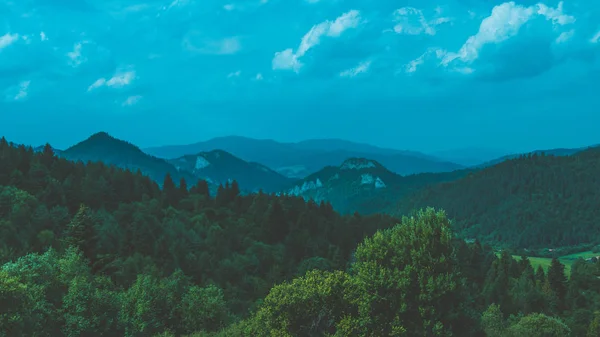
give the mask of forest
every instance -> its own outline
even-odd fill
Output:
[[[597,224],[600,214],[600,199],[597,192],[600,188],[598,173],[600,169],[600,147],[594,147],[569,156],[557,156],[534,153],[510,159],[485,169],[471,172],[463,178],[431,185],[419,190],[407,197],[399,199],[391,209],[391,214],[404,215],[409,214],[414,210],[429,206],[444,209],[452,219],[456,219],[455,230],[464,238],[480,238],[486,242],[505,247],[539,252],[550,249],[556,251],[562,247],[576,247],[580,250],[596,249],[600,251],[600,228]]]
[[[567,275],[564,265],[555,257],[548,269],[534,268],[528,257],[515,258],[506,250],[498,251],[483,241],[458,238],[453,220],[441,209],[419,207],[406,216],[337,214],[329,203],[307,201],[298,197],[259,193],[242,195],[236,182],[220,187],[213,197],[205,180],[188,187],[186,180],[175,181],[167,174],[161,187],[140,173],[98,163],[73,162],[57,157],[48,144],[40,154],[25,146],[12,146],[3,137],[0,143],[0,336],[425,336],[600,336],[600,262],[595,259],[575,261]]]

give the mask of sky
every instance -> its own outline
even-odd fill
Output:
[[[528,0],[505,2],[494,0],[374,0],[174,0],[119,1],[109,0],[0,0],[0,134],[15,142],[36,145],[48,142],[58,148],[65,148],[100,130],[143,147],[192,143],[220,136],[235,135],[292,142],[312,138],[339,138],[393,148],[430,151],[470,148],[489,148],[519,151],[560,147],[577,147],[600,143],[600,1],[580,0],[539,2]]]

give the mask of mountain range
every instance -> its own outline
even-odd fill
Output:
[[[244,192],[251,192],[262,189],[266,192],[277,192],[293,183],[292,179],[287,178],[260,164],[246,162],[226,152],[217,150],[189,155],[170,160],[161,159],[147,154],[134,145],[122,140],[117,139],[104,132],[100,132],[77,144],[63,151],[54,152],[60,156],[73,161],[80,160],[84,162],[91,161],[100,161],[106,164],[141,172],[161,185],[167,173],[177,182],[181,179],[185,179],[189,187],[200,179],[206,180],[209,184],[211,191],[215,191],[219,184],[225,184],[234,180],[238,182],[240,189]]]
[[[507,243],[513,247],[572,246],[588,242],[587,233],[597,233],[596,219],[600,217],[600,199],[595,197],[600,187],[597,173],[600,169],[600,147],[538,151],[523,155],[506,156],[476,167],[458,169],[446,172],[400,175],[373,158],[379,156],[406,156],[435,163],[434,159],[412,154],[394,154],[385,149],[374,149],[380,152],[369,157],[347,157],[335,165],[328,165],[301,179],[289,178],[261,163],[247,161],[223,150],[208,150],[166,160],[149,155],[134,145],[101,132],[93,135],[87,139],[63,151],[55,151],[58,155],[70,160],[101,161],[107,164],[140,171],[160,184],[168,173],[176,180],[184,179],[191,185],[199,179],[208,180],[210,189],[214,192],[218,186],[236,180],[243,192],[263,191],[329,202],[335,210],[344,213],[358,212],[364,214],[387,212],[396,216],[408,214],[414,209],[430,206],[445,209],[454,220],[458,233],[464,237],[481,237],[490,242]],[[320,142],[305,142],[305,152]],[[348,153],[338,149],[335,153]],[[546,226],[551,226],[552,231],[546,230]]]
[[[447,172],[462,168],[463,166],[415,151],[398,150],[382,148],[366,144],[357,143],[336,139],[325,139],[309,140],[296,143],[284,143],[271,140],[263,140],[232,136],[216,138],[203,142],[188,145],[156,147],[143,149],[147,153],[161,158],[170,159],[177,158],[188,154],[214,150],[223,150],[246,161],[260,163],[290,178],[303,178],[322,169],[327,166],[335,166],[339,165],[348,158],[367,158],[377,161],[393,172],[404,175],[425,172]]]

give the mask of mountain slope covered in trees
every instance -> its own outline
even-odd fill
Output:
[[[444,208],[450,217],[456,220],[455,228],[465,237],[477,237],[488,242],[493,242],[525,248],[554,248],[558,247],[600,243],[600,228],[597,223],[600,216],[600,148],[592,148],[570,156],[547,156],[535,154],[508,160],[489,168],[474,172],[461,179],[434,185],[401,199],[391,212],[395,214],[407,214],[413,209],[428,206]]]
[[[189,155],[168,161],[179,170],[190,172],[197,178],[208,180],[217,185],[220,184],[224,185],[228,182],[235,180],[243,191],[256,192],[262,190],[269,193],[278,192],[292,184],[294,180],[286,177],[261,164],[248,162],[234,156],[227,152],[219,150],[215,150],[208,152],[203,152],[193,155]]]
[[[336,211],[343,213],[351,213],[358,212],[362,214],[371,214],[381,212],[394,206],[398,199],[428,185],[436,183],[458,179],[468,174],[471,170],[460,170],[442,173],[424,173],[406,176],[402,176],[392,172],[375,160],[363,158],[349,158],[340,165],[327,167],[297,182],[290,188],[283,192],[287,194],[301,196],[306,199],[330,202]]]
[[[148,155],[134,145],[124,141],[115,138],[104,132],[100,132],[93,135],[87,139],[66,149],[60,153],[60,156],[74,161],[80,160],[85,163],[89,161],[96,162],[102,162],[107,165],[111,165],[136,171],[139,169],[143,174],[147,175],[154,180],[161,183],[167,173],[177,180],[183,178],[189,183],[193,183],[196,179],[188,172],[180,172],[172,165],[165,160]]]

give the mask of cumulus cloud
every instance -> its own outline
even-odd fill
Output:
[[[70,60],[69,62],[71,66],[76,67],[85,62],[86,58],[82,55],[83,42],[79,42],[74,45],[73,50],[67,53],[67,55]]]
[[[555,26],[563,26],[576,22],[574,17],[563,13],[563,2],[559,3],[557,8],[552,8],[542,4],[538,4],[528,7],[518,5],[513,1],[504,3],[493,8],[490,16],[486,18],[482,21],[477,34],[470,36],[458,52],[451,52],[446,55],[442,61],[445,66],[456,60],[464,62],[473,62],[478,58],[481,50],[486,44],[495,44],[503,42],[517,35],[521,27],[536,16],[541,16],[552,22]]]
[[[340,73],[340,77],[355,77],[361,74],[368,72],[369,69],[371,65],[371,61],[370,60],[362,62],[355,67],[345,70]]]
[[[140,95],[136,95],[132,96],[129,96],[124,102],[123,100],[122,106],[126,107],[127,106],[131,106],[137,104],[142,98],[142,96]]]
[[[439,7],[435,9],[437,17],[428,20],[425,16],[422,11],[413,7],[404,7],[396,10],[394,13],[394,20],[396,23],[393,29],[397,34],[418,35],[423,34],[432,35],[436,35],[436,27],[445,23],[450,23],[452,18],[440,16],[442,12]]]
[[[349,29],[358,27],[361,22],[360,12],[357,10],[350,10],[337,18],[333,21],[325,21],[313,26],[308,33],[305,34],[301,40],[299,47],[294,52],[291,48],[276,53],[272,61],[272,68],[275,70],[291,70],[298,72],[303,65],[299,59],[305,55],[308,51],[319,44],[323,36],[332,37],[339,37],[345,31]]]
[[[0,50],[1,50],[7,47],[15,42],[19,39],[19,35],[17,34],[16,34],[7,33],[1,36],[0,37]]]
[[[93,84],[88,87],[88,92],[98,88],[103,86],[115,88],[121,88],[130,84],[135,78],[135,71],[127,71],[125,72],[119,72],[109,79],[104,78],[100,78],[96,80]]]
[[[29,89],[31,82],[30,80],[25,80],[18,83],[18,85],[14,85],[10,87],[4,91],[5,101],[22,101],[27,98],[29,93]]]

